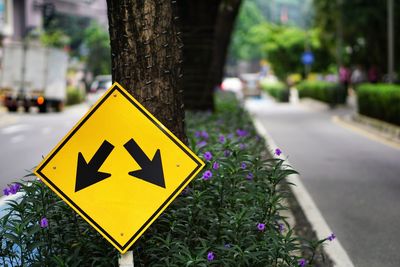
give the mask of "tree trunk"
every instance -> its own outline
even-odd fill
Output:
[[[184,131],[184,115],[182,95],[179,79],[181,75],[181,43],[176,25],[177,19],[174,1],[138,0],[107,0],[110,38],[111,46],[112,74],[113,80],[118,82],[182,141],[186,142],[186,137]]]
[[[207,88],[213,89],[216,85],[221,84],[224,73],[224,68],[225,64],[230,41],[236,19],[239,12],[242,0],[232,0],[227,3],[221,3],[218,16],[216,21],[215,30],[215,34],[213,50],[213,55],[209,72],[209,76],[207,82]]]
[[[184,64],[183,62],[184,70],[183,84],[184,92],[184,101],[187,109],[202,110],[214,110],[214,105],[213,98],[214,88],[221,82],[226,58],[227,50],[229,45],[232,29],[240,7],[241,0],[233,0],[229,1],[219,0],[189,0],[191,1],[181,0],[179,3],[179,10],[182,20],[182,27],[184,48],[183,50]]]
[[[213,54],[213,49],[215,28],[215,24],[218,14],[218,10],[221,0],[189,0],[179,0],[179,10],[181,17],[182,23],[181,27],[182,31],[182,39],[184,44],[183,51],[183,68],[184,72],[183,81],[185,108],[195,110],[214,110],[213,95],[213,88],[207,88],[207,82]]]

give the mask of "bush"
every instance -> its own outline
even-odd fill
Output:
[[[288,102],[289,100],[289,90],[287,86],[284,83],[280,82],[262,82],[261,84],[261,88],[278,101],[281,102]]]
[[[35,180],[28,183],[15,183],[9,188],[18,187],[25,195],[16,200],[9,201],[9,207],[5,216],[0,219],[0,266],[113,266],[117,266],[117,251],[111,246],[90,226],[45,185],[41,181]]]
[[[371,117],[379,119],[387,122],[395,124],[400,125],[400,85],[382,84],[362,84],[357,87],[358,106],[358,110],[360,114]]]
[[[72,105],[80,103],[85,99],[85,96],[83,92],[77,88],[69,86],[67,88],[67,105]]]
[[[299,98],[307,97],[319,100],[327,103],[334,107],[337,104],[344,104],[346,101],[347,93],[344,87],[337,83],[322,81],[304,81],[297,85],[299,93]]]
[[[216,99],[217,113],[188,113],[187,118],[189,143],[193,150],[205,160],[206,166],[204,170],[176,199],[132,247],[136,266],[298,266],[303,254],[311,255],[306,266],[312,266],[316,257],[315,251],[325,240],[308,242],[304,248],[281,213],[288,208],[283,204],[288,193],[283,185],[287,176],[296,172],[281,159],[267,158],[264,140],[257,135],[249,117],[238,105],[234,96],[223,94]],[[39,180],[28,184],[18,184],[26,195],[19,201],[11,201],[8,212],[0,221],[0,264],[14,266],[116,266],[118,253],[113,247],[45,186]]]

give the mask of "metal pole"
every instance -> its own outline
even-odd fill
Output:
[[[127,251],[126,253],[122,254],[121,253],[121,258],[119,258],[119,267],[134,267],[133,252],[134,251]]]
[[[387,4],[388,22],[387,20],[388,28],[388,81],[389,83],[393,83],[394,75],[394,11],[393,0],[387,0]]]

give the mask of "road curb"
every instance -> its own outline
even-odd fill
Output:
[[[313,228],[316,234],[318,239],[324,239],[330,235],[333,232],[328,225],[322,215],[315,203],[303,184],[299,175],[294,174],[289,176],[288,180],[296,185],[291,187],[293,194],[307,219]],[[355,267],[347,253],[342,246],[338,238],[336,238],[334,242],[328,243],[330,245],[324,246],[324,250],[330,259],[333,261],[335,266],[342,267]],[[273,151],[278,147],[261,122],[256,117],[252,116],[253,123],[259,135],[264,138],[268,148]],[[285,157],[282,153],[280,158]]]

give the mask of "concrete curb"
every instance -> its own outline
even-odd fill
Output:
[[[292,191],[304,214],[316,233],[318,239],[325,239],[333,232],[328,225],[322,215],[318,208],[309,194],[301,180],[299,175],[291,175],[288,179],[297,186],[292,186]],[[342,246],[337,237],[335,241],[330,243],[326,246],[324,246],[324,250],[329,257],[334,263],[335,266],[342,267],[355,267],[347,253]],[[261,136],[265,139],[267,145],[271,150],[275,150],[278,147],[270,135],[260,121],[253,116],[252,115],[253,122],[258,133]],[[282,153],[280,157],[285,157]],[[286,160],[289,165],[290,163]]]

